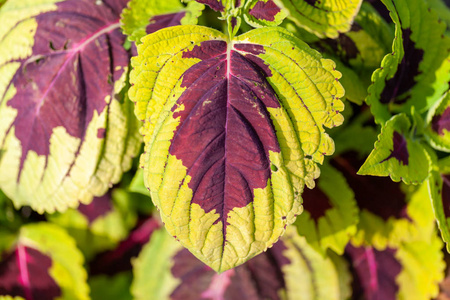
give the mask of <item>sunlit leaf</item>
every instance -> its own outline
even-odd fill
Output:
[[[376,122],[382,124],[389,120],[392,114],[401,111],[409,114],[411,106],[415,106],[419,113],[426,111],[447,90],[450,79],[450,62],[449,57],[450,39],[444,36],[446,24],[438,21],[436,13],[429,9],[425,0],[383,0],[390,12],[395,25],[395,37],[392,47],[392,53],[385,56],[381,64],[381,68],[377,69],[372,76],[373,83],[369,88],[367,102],[370,106]]]
[[[256,29],[227,42],[227,37],[218,31],[204,27],[187,25],[164,29],[146,37],[138,48],[139,56],[132,60],[131,82],[135,85],[130,89],[130,96],[136,103],[136,115],[145,121],[142,130],[146,147],[141,162],[144,167],[144,181],[150,189],[152,199],[159,208],[167,230],[195,255],[218,272],[237,266],[271,246],[301,211],[300,196],[305,183],[310,187],[314,186],[313,179],[319,175],[317,164],[334,151],[334,143],[322,128],[340,125],[344,119],[341,115],[343,90],[337,80],[340,76],[332,61],[320,58],[319,54],[284,30],[275,27]]]
[[[325,37],[336,38],[340,32],[346,32],[350,29],[352,22],[359,10],[362,0],[351,0],[347,1],[337,0],[276,0],[276,3],[288,11],[289,18],[299,26],[313,33],[321,38]]]
[[[23,225],[18,234],[15,245],[7,253],[3,253],[0,263],[0,295],[20,296],[26,299],[43,299],[47,300],[58,299],[88,299],[88,287],[86,281],[87,275],[83,266],[83,257],[75,245],[74,241],[61,229],[54,225],[43,223]]]
[[[129,40],[134,41],[138,44],[140,44],[140,39],[147,34],[152,33],[162,28],[184,24],[196,24],[199,17],[204,6],[194,1],[188,3],[186,7],[182,5],[179,0],[166,0],[162,1],[158,0],[151,0],[147,1],[137,0],[131,0],[128,4],[126,9],[124,9],[121,17],[121,21],[123,32],[127,35]]]
[[[79,202],[89,203],[93,197],[103,195],[111,185],[119,181],[124,170],[130,169],[132,157],[136,155],[139,148],[138,124],[132,114],[131,104],[123,93],[119,94],[125,85],[130,54],[122,47],[125,38],[120,32],[119,15],[127,0],[106,0],[101,2],[72,0],[62,1],[41,0],[37,1],[9,0],[0,10],[1,27],[0,32],[0,111],[0,187],[14,202],[17,207],[29,205],[38,212],[51,212],[77,206]]]
[[[406,114],[400,114],[393,117],[383,126],[377,141],[374,146],[374,149],[357,173],[361,175],[386,176],[390,176],[393,181],[402,181],[408,184],[417,184],[422,182],[427,178],[430,164],[428,155],[424,148],[419,141],[412,139],[409,134],[411,123]]]

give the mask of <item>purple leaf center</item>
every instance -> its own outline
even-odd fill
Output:
[[[61,289],[49,274],[49,270],[52,264],[51,258],[44,254],[33,248],[26,247],[22,245],[18,245],[14,252],[5,257],[0,263],[0,295],[20,296],[28,300],[50,300],[61,296]]]
[[[450,107],[447,107],[444,112],[440,115],[435,115],[433,118],[431,123],[432,129],[440,135],[444,135],[444,130],[445,130],[450,133]]]
[[[270,0],[266,2],[262,1],[258,1],[255,6],[251,9],[250,8],[249,14],[256,18],[257,19],[270,21],[274,21],[276,15],[282,10],[271,0]]]
[[[407,147],[407,142],[405,138],[400,134],[396,131],[394,131],[393,134],[393,149],[390,155],[385,159],[380,162],[381,163],[390,159],[393,158],[397,159],[398,161],[404,165],[408,165],[409,159],[409,155]]]

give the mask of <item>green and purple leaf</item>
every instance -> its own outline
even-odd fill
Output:
[[[427,119],[427,129],[425,133],[429,141],[431,146],[440,151],[450,152],[450,93],[447,92],[428,112]]]
[[[319,252],[325,254],[328,247],[338,254],[342,254],[351,237],[356,233],[359,213],[357,204],[355,200],[354,194],[342,174],[328,164],[324,164],[321,168],[321,176],[318,180],[315,188],[311,190],[306,188],[302,195],[304,212],[297,219],[295,223],[299,234],[305,237],[309,245],[314,248]]]
[[[448,252],[450,249],[449,245],[450,239],[450,160],[448,157],[441,160],[437,163],[438,167],[431,172],[431,175],[428,179],[428,187],[432,202],[434,212],[441,234],[442,238],[446,244]]]
[[[243,263],[272,245],[301,211],[300,197],[304,184],[313,187],[318,173],[318,164],[334,150],[334,144],[323,128],[342,124],[343,103],[339,100],[343,95],[343,89],[337,80],[340,76],[332,61],[321,58],[319,54],[284,30],[274,27],[257,29],[228,41],[227,37],[218,31],[204,27],[186,25],[161,30],[144,38],[138,48],[139,56],[132,59],[132,70],[130,96],[136,103],[136,115],[145,122],[142,129],[146,146],[141,161],[144,168],[144,181],[150,189],[152,199],[159,208],[167,230],[195,255],[217,271],[224,271]],[[292,67],[285,70],[286,63]]]
[[[418,141],[411,138],[409,133],[411,125],[409,118],[404,114],[398,114],[385,123],[371,153],[358,172],[361,175],[384,176],[390,176],[393,181],[399,181],[401,180],[407,184],[416,184],[421,183],[427,178],[430,167],[430,158],[424,147]]]
[[[0,17],[3,23],[0,33],[0,79],[0,117],[2,121],[0,128],[0,187],[14,202],[16,206],[29,205],[38,212],[51,212],[77,206],[79,202],[89,203],[94,196],[100,196],[105,193],[110,185],[119,181],[123,172],[131,167],[131,158],[136,155],[139,148],[138,124],[132,115],[129,102],[124,94],[118,94],[125,86],[130,55],[123,47],[125,38],[120,32],[119,15],[127,0],[106,0],[98,4],[93,0],[41,1],[9,0],[0,10]]]
[[[83,257],[75,245],[74,241],[61,229],[54,225],[41,223],[22,226],[14,245],[2,255],[0,262],[0,295],[18,296],[27,300],[76,299],[88,299],[88,287],[86,283],[87,274],[83,267]]]
[[[245,2],[244,11],[244,18],[246,22],[250,25],[254,27],[277,26],[285,19],[287,15],[286,10],[281,9],[273,0],[253,0]]]
[[[247,300],[266,299],[335,300],[346,299],[350,294],[350,279],[345,261],[333,254],[331,258],[325,258],[306,243],[305,239],[297,235],[295,228],[288,228],[288,237],[284,237],[266,252],[255,257],[244,264],[233,269],[218,273],[206,266],[186,249],[182,249],[164,230],[156,231],[137,259],[134,263],[134,280],[132,286],[132,292],[135,299],[168,299],[175,300],[218,299],[227,300],[240,299]],[[149,268],[154,272],[146,272]]]
[[[130,41],[133,41],[137,44],[141,44],[140,39],[144,36],[160,29],[172,26],[190,24],[197,24],[197,20],[205,6],[194,1],[189,2],[186,7],[178,0],[167,0],[163,1],[157,0],[144,1],[138,0],[131,0],[123,11],[121,17],[121,27]]]
[[[403,183],[398,183],[394,182],[388,178],[357,175],[357,171],[364,161],[361,157],[361,153],[347,150],[334,157],[331,162],[332,166],[342,173],[353,192],[360,211],[358,227],[356,235],[352,238],[353,244],[358,245],[368,244],[374,246],[378,249],[383,249],[388,246],[392,247],[396,247],[403,241],[407,241],[420,236],[428,236],[433,234],[434,230],[434,218],[432,209],[430,203],[422,200],[429,198],[424,185],[417,191],[408,191]],[[337,141],[345,141],[337,137]]]
[[[449,57],[450,39],[444,36],[445,28],[445,23],[439,21],[435,11],[429,10],[426,0],[383,0],[390,12],[395,25],[395,37],[392,47],[392,53],[385,56],[381,64],[381,68],[377,69],[372,76],[373,84],[368,88],[369,95],[366,101],[370,106],[378,124],[384,124],[396,112],[402,112],[409,113],[413,105],[419,113],[423,113],[433,105],[449,87],[450,75],[450,62]]]
[[[66,229],[69,234],[76,240],[78,248],[83,252],[84,256],[88,259],[92,258],[97,253],[114,248],[118,243],[126,238],[130,231],[135,225],[137,221],[137,217],[136,213],[132,208],[131,199],[132,195],[121,189],[116,188],[111,190],[103,196],[99,197],[95,197],[91,203],[87,205],[82,204],[76,209],[70,209],[63,213],[55,213],[47,216],[48,220]]]
[[[347,32],[350,28],[353,21],[358,12],[362,2],[362,0],[341,1],[331,0],[275,0],[276,3],[283,9],[287,10],[289,19],[295,22],[296,25],[303,28],[321,38],[327,37],[332,38],[336,38],[341,33]]]

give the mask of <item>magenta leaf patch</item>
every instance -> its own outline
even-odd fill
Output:
[[[52,265],[51,258],[35,249],[19,245],[13,252],[3,258],[0,263],[0,295],[19,296],[29,300],[50,300],[61,296],[61,290],[59,286],[49,274],[49,270]]]
[[[111,192],[109,192],[104,195],[100,197],[95,197],[91,203],[86,205],[81,203],[78,209],[88,220],[89,224],[92,224],[96,219],[109,213],[113,208],[112,203]]]
[[[397,294],[399,287],[396,281],[396,277],[400,274],[402,267],[400,263],[395,256],[396,250],[389,248],[379,251],[371,247],[355,247],[349,244],[345,252],[350,259],[353,275],[353,295],[354,299],[358,299],[362,298],[368,300],[397,299]]]
[[[255,6],[249,10],[249,14],[257,19],[260,19],[270,21],[274,21],[276,16],[281,10],[272,0],[266,1],[268,2],[260,1],[256,2]]]

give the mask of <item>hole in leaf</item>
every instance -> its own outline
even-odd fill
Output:
[[[271,169],[273,172],[277,172],[278,171],[278,167],[272,164],[271,165]]]

